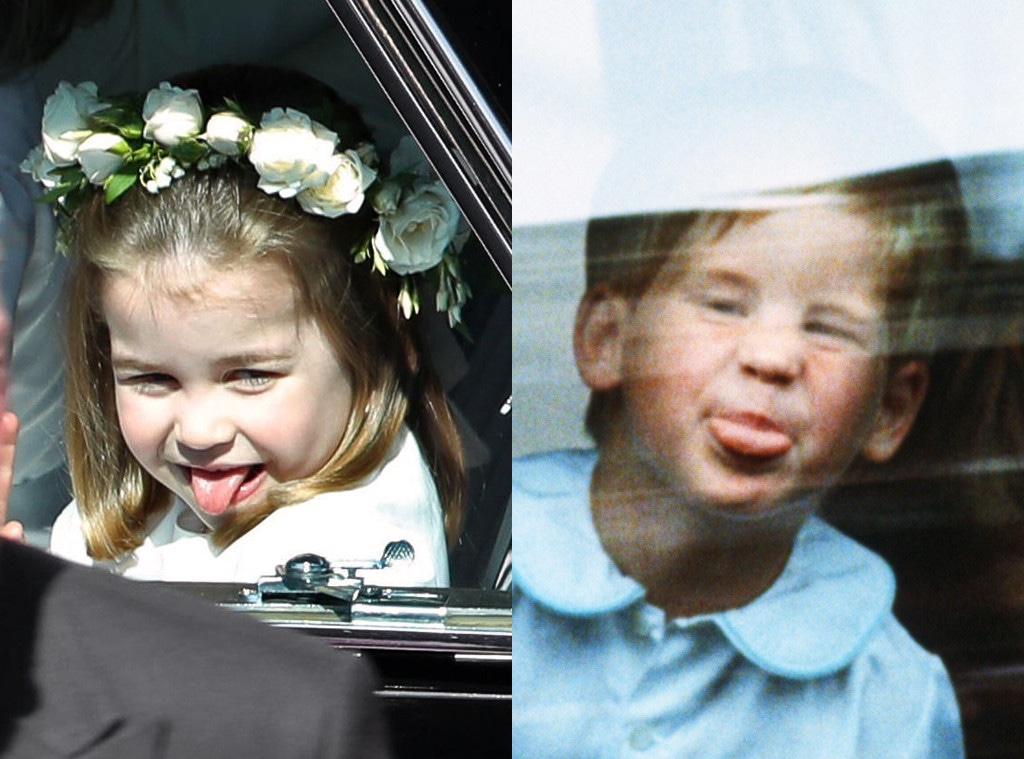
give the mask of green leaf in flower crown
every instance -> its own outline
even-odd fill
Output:
[[[144,123],[140,118],[131,123],[122,125],[119,127],[119,131],[123,137],[129,140],[137,140],[142,137],[144,128]]]
[[[69,195],[80,187],[80,182],[63,182],[46,191],[47,192],[38,197],[37,202],[44,203],[51,203],[56,201]]]
[[[143,135],[144,122],[136,105],[132,102],[115,101],[105,108],[91,115],[89,124],[99,131],[115,131],[127,139],[138,139]]]
[[[126,164],[130,164],[138,168],[149,162],[153,156],[155,144],[153,143],[145,142],[134,148],[130,154],[126,158]]]
[[[201,142],[193,138],[183,140],[173,147],[169,148],[169,154],[182,164],[191,165],[206,155],[209,151],[208,146]]]
[[[73,185],[85,180],[85,176],[79,164],[76,163],[68,166],[58,167],[51,171],[50,173],[60,178],[60,184],[63,186]]]
[[[245,111],[237,101],[229,97],[225,97],[224,102],[228,110],[244,118],[251,121],[247,116]]]
[[[121,172],[113,174],[104,181],[105,201],[108,204],[114,201],[133,186],[137,182],[138,178],[137,172],[133,171],[129,173]]]

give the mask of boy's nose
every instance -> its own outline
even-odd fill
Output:
[[[761,324],[747,329],[739,343],[737,354],[739,362],[743,371],[764,381],[775,383],[788,383],[799,377],[803,370],[805,346],[802,337],[796,329],[780,324]]]

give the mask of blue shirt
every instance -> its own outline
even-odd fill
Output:
[[[620,572],[602,548],[591,518],[588,491],[596,454],[578,451],[542,454],[513,462],[513,519],[517,546],[513,572],[514,673],[513,756],[525,759],[616,757],[807,759],[907,759],[921,757],[963,758],[963,741],[954,691],[941,661],[915,643],[891,613],[895,585],[892,571],[879,557],[814,517],[800,531],[785,569],[767,592],[741,608],[688,618],[667,619],[661,610],[645,602],[644,588]]]

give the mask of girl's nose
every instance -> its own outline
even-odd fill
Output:
[[[225,412],[223,404],[216,399],[213,394],[192,395],[183,397],[177,410],[175,427],[176,441],[179,445],[194,451],[206,451],[221,445],[231,443],[235,435],[235,426]]]
[[[803,371],[805,354],[805,344],[799,329],[781,323],[762,323],[750,325],[741,338],[737,353],[739,362],[743,372],[766,382],[781,384],[789,383],[799,377]]]

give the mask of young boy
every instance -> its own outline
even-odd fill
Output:
[[[530,456],[514,462],[513,489],[517,557],[513,575],[515,653],[513,751],[515,757],[594,757],[598,756],[842,758],[961,757],[963,745],[955,696],[943,664],[916,644],[891,614],[895,578],[883,560],[812,516],[823,496],[855,468],[888,462],[908,434],[928,387],[927,355],[934,347],[947,290],[966,256],[966,222],[953,169],[942,162],[767,197],[747,209],[592,220],[587,235],[587,291],[579,305],[573,343],[579,373],[592,392],[586,425],[598,448]]]

